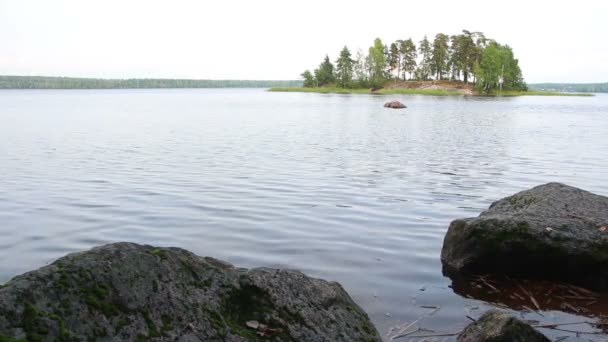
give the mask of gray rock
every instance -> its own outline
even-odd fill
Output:
[[[384,104],[384,107],[389,108],[397,109],[406,108],[406,106],[402,103],[398,101],[392,101]]]
[[[460,219],[452,222],[445,237],[441,257],[444,267],[444,273],[448,275],[464,272],[469,273],[491,273],[513,276],[565,281],[598,289],[608,289],[608,231],[601,227],[608,226],[608,198],[579,189],[558,183],[548,183],[500,200],[494,203],[476,218]]]
[[[364,311],[355,303],[338,283],[311,278],[297,271],[269,269],[239,269],[215,259],[199,257],[185,250],[176,248],[159,248],[129,243],[116,243],[69,255],[41,269],[15,277],[0,289],[0,340],[23,339],[30,341],[145,341],[254,341],[259,340],[290,341],[381,341],[380,337]]]
[[[482,315],[477,321],[468,325],[462,333],[458,337],[458,342],[549,342],[550,340],[541,333],[536,330],[528,324],[523,322],[507,313],[496,310],[490,310]]]

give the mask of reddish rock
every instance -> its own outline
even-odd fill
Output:
[[[407,108],[404,104],[398,101],[392,101],[384,104],[384,107],[388,108],[399,109],[403,108]]]

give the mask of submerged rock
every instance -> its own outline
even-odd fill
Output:
[[[482,315],[477,321],[468,325],[462,333],[458,337],[458,342],[549,342],[550,340],[531,326],[514,317],[507,313],[496,310],[490,310]]]
[[[384,104],[384,107],[389,108],[399,109],[403,108],[407,108],[404,104],[398,101],[392,101]]]
[[[608,213],[608,198],[559,183],[548,183],[497,201],[476,218],[460,219],[452,222],[445,237],[441,257],[444,268],[444,273],[448,275],[461,272],[474,273],[490,273],[550,280],[560,280],[604,290],[608,288]]]
[[[365,313],[349,296],[339,284],[309,277],[297,271],[270,269],[239,269],[219,260],[200,257],[180,248],[160,248],[129,243],[116,243],[69,255],[41,269],[15,277],[0,289],[0,340],[12,338],[33,341],[136,341],[152,339],[156,341],[247,341],[271,339],[277,341],[382,341],[376,330]]]

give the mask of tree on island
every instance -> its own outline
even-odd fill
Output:
[[[324,60],[319,66],[319,68],[314,71],[317,86],[323,86],[334,83],[335,80],[334,67],[329,58],[327,54]]]
[[[344,88],[374,88],[383,87],[388,81],[411,80],[423,81],[436,80],[450,80],[468,83],[472,81],[480,92],[488,93],[498,90],[527,90],[520,68],[511,48],[507,45],[502,45],[492,39],[487,39],[483,33],[463,30],[462,33],[450,36],[439,32],[431,43],[426,36],[416,45],[411,38],[398,40],[392,43],[385,45],[380,38],[376,38],[366,54],[359,50],[354,59],[347,45],[343,47],[336,62],[335,69],[327,54],[317,69],[312,72],[308,70],[301,74],[304,81],[304,87],[315,87],[334,86]]]
[[[351,53],[345,45],[340,54],[340,55],[336,62],[336,77],[339,85],[343,88],[348,88],[351,84],[353,77],[353,65],[355,61],[351,57]]]
[[[401,69],[403,74],[403,80],[406,80],[406,73],[410,73],[410,78],[413,78],[414,73],[416,69],[417,63],[416,61],[417,57],[417,51],[416,47],[411,38],[400,42],[399,50],[402,55],[402,65]]]
[[[433,42],[431,57],[431,72],[435,75],[435,79],[442,80],[448,69],[449,53],[449,39],[447,35],[440,33],[436,35],[436,36]]]
[[[306,87],[315,87],[316,85],[316,80],[312,73],[308,70],[305,70],[300,76],[304,79],[304,83],[303,86]]]
[[[420,43],[419,49],[419,53],[421,57],[421,62],[416,72],[418,81],[419,80],[425,81],[430,79],[431,72],[432,52],[430,43],[425,35],[423,40]]]
[[[486,93],[491,90],[498,88],[499,90],[508,89],[527,89],[520,70],[517,59],[515,59],[511,48],[507,45],[502,45],[492,41],[483,51],[481,61],[476,70],[478,88]]]

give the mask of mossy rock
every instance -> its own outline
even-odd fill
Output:
[[[600,290],[608,290],[608,230],[601,228],[608,226],[608,198],[559,183],[548,183],[497,201],[476,218],[459,219],[452,222],[445,237],[441,255],[445,275],[452,276],[462,273],[498,274],[518,277],[565,281]]]
[[[331,341],[338,340],[367,341],[382,341],[367,315],[352,300],[339,284],[309,277],[297,271],[269,269],[240,269],[216,259],[199,257],[185,250],[176,248],[160,248],[129,243],[116,243],[69,255],[43,268],[15,277],[0,290],[0,342],[33,341],[174,341],[178,340],[241,341]],[[253,319],[271,329],[265,332],[248,327],[246,322]]]

